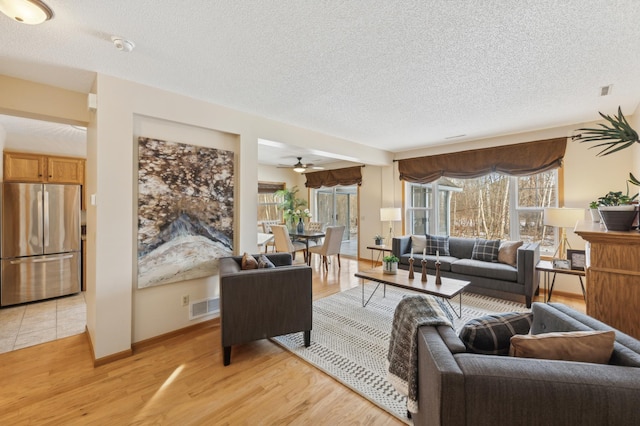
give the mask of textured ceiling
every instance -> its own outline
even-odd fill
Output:
[[[22,25],[0,15],[0,73],[80,91],[88,91],[95,71],[220,104],[393,152],[429,146],[597,120],[597,111],[613,112],[619,104],[627,115],[634,113],[640,97],[640,1],[541,0],[535,1],[400,1],[378,0],[327,1],[254,1],[82,0],[45,0],[55,13],[54,19],[39,26]],[[137,46],[131,54],[117,51],[109,38],[114,34],[133,40]],[[599,97],[599,86],[614,84],[611,96]]]

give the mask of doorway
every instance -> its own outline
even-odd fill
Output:
[[[323,223],[327,226],[336,226],[345,225],[345,230],[340,254],[357,258],[358,252],[358,189],[357,185],[347,186],[323,187],[315,191],[316,215],[318,221]]]

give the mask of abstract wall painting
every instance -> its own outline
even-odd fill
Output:
[[[234,178],[234,153],[230,151],[148,138],[138,137],[139,156],[138,167],[138,289],[213,275],[217,273],[219,258],[233,254]]]

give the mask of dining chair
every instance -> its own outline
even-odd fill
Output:
[[[271,226],[273,225],[277,225],[283,223],[279,220],[265,220],[261,222],[261,227],[262,225],[263,232],[268,234],[272,233]],[[266,254],[271,246],[273,252],[274,250],[275,252],[275,242],[272,240],[265,245],[265,252]]]
[[[309,232],[323,232],[325,224],[322,222],[316,222],[310,221],[307,225],[305,229]],[[315,246],[322,245],[324,240],[323,236],[320,238],[309,240],[310,246]]]
[[[341,245],[345,229],[344,225],[340,226],[330,226],[326,228],[326,235],[323,244],[321,245],[309,248],[308,256],[312,256],[312,253],[316,253],[322,256],[322,261],[325,271],[328,271],[328,256],[335,255],[337,256],[338,265],[339,269],[341,267],[340,260],[340,253]]]
[[[276,252],[286,252],[291,253],[294,260],[295,260],[296,252],[299,251],[303,251],[304,257],[306,263],[308,254],[306,248],[306,244],[301,242],[297,241],[292,242],[288,231],[287,227],[283,225],[271,225],[271,229],[274,235],[275,249]]]

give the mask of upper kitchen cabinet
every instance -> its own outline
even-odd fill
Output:
[[[76,184],[84,185],[84,174],[85,160],[81,158],[50,156],[38,154],[10,152],[4,152],[4,180],[10,182],[44,182],[53,183]]]

